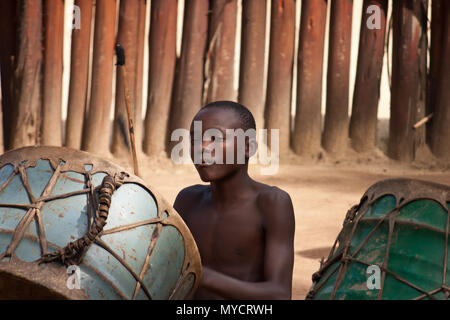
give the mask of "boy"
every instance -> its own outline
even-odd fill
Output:
[[[202,157],[200,162],[194,164],[202,180],[210,185],[196,185],[185,188],[177,196],[174,207],[184,220],[191,231],[198,247],[202,261],[202,277],[195,299],[291,299],[293,263],[294,259],[293,246],[295,223],[292,203],[288,194],[279,188],[270,186],[254,181],[248,174],[248,161],[251,155],[251,139],[245,139],[245,164],[233,160],[231,164],[209,163]],[[223,159],[226,159],[227,148],[234,148],[234,156],[237,152],[236,139],[217,138],[212,141],[193,141],[194,133],[194,121],[201,121],[202,134],[209,129],[218,129],[226,137],[226,129],[255,129],[255,121],[249,110],[240,104],[228,101],[218,101],[205,106],[195,116],[191,125],[191,158],[197,159],[194,154],[194,143],[200,143],[203,156],[212,143],[223,150]]]

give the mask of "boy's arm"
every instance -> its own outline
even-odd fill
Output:
[[[276,189],[268,194],[262,196],[260,202],[260,206],[264,213],[266,232],[265,238],[264,281],[260,282],[249,282],[240,280],[229,276],[211,269],[207,267],[203,267],[203,273],[201,285],[205,288],[225,298],[232,299],[291,299],[292,281],[292,275],[294,258],[293,245],[295,225],[293,208],[291,200],[288,194],[280,189]]]

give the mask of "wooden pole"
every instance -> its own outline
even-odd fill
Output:
[[[43,77],[43,90],[41,136],[41,144],[48,145],[61,146],[62,142],[62,80],[63,58],[63,43],[64,21],[64,0],[44,0],[44,54]]]
[[[20,10],[20,30],[17,59],[15,62],[15,73],[13,99],[13,114],[11,118],[10,137],[8,146],[12,149],[27,146],[39,144],[40,140],[39,138],[41,98],[41,82],[42,50],[42,0],[28,0],[19,2]]]
[[[3,154],[5,150],[4,143],[4,134],[3,117],[3,110],[2,112],[3,106],[3,99],[0,98],[0,154]]]
[[[327,9],[327,0],[307,0],[302,2],[302,10],[299,40],[297,90],[297,101],[294,130],[292,140],[292,149],[298,154],[303,155],[316,153],[321,148],[321,128],[322,124],[321,107],[323,62],[325,33]]]
[[[421,73],[424,69],[423,64],[425,60],[421,57],[423,45],[420,39],[426,35],[426,23],[424,26],[424,14],[426,18],[426,11],[423,10],[423,0],[409,0],[407,1],[399,1],[393,3],[393,54],[392,77],[391,111],[388,150],[388,154],[391,158],[402,161],[408,162],[413,160],[415,156],[415,151],[420,142],[417,131],[413,129],[413,125],[424,116],[419,116],[421,110],[424,106],[422,101],[425,96],[425,88],[422,84]]]
[[[279,129],[279,150],[280,154],[289,152],[290,146],[290,122],[291,98],[294,46],[295,22],[295,4],[293,0],[272,0],[271,7],[271,24],[270,37],[269,60],[267,86],[267,95],[265,115],[266,125],[267,129]],[[269,138],[272,132],[269,131]],[[271,143],[270,138],[267,143]]]
[[[417,95],[418,104],[416,112],[416,117],[415,122],[427,116],[427,87],[429,87],[429,80],[428,82],[429,73],[427,64],[428,46],[428,38],[427,34],[428,24],[427,22],[428,18],[428,0],[420,0],[417,7],[416,16],[418,19],[423,31],[419,39],[419,46],[418,50],[419,60],[419,64],[417,67],[418,71],[419,83]],[[424,126],[414,130],[415,150],[419,149],[426,144],[426,127]]]
[[[329,45],[327,80],[327,89],[326,110],[322,140],[322,144],[325,150],[331,153],[340,154],[344,152],[347,146],[348,138],[348,118],[350,61],[352,18],[352,12],[353,0],[341,0],[339,1],[332,1],[331,6]]]
[[[129,87],[130,101],[131,105],[135,105],[136,101],[135,92],[135,75],[132,73],[128,75],[132,78],[124,78],[124,75],[129,73],[117,72],[116,77],[115,104],[112,144],[112,151],[115,156],[126,156],[130,154],[131,149],[127,125],[128,120],[127,112],[127,108],[124,89],[125,85]],[[127,70],[136,70],[137,56],[137,49],[138,19],[135,18],[139,16],[139,0],[120,1],[119,16],[119,23],[118,28],[117,43],[121,45],[126,51],[127,59]]]
[[[439,74],[441,67],[441,61],[442,45],[444,42],[444,36],[443,32],[445,23],[444,19],[445,3],[446,0],[432,0],[431,36],[430,51],[430,68],[429,72],[430,76],[429,87],[429,93],[428,102],[426,110],[426,115],[431,114],[435,111],[436,99],[438,92],[439,78]],[[428,144],[431,144],[432,120],[426,124],[426,139]]]
[[[151,16],[149,58],[149,72],[148,101],[145,125],[144,152],[150,155],[158,155],[165,151],[167,143],[166,136],[169,118],[172,89],[175,65],[176,61],[176,44],[177,0],[157,0],[152,2],[151,7]]]
[[[440,57],[440,72],[438,88],[436,94],[435,112],[432,121],[432,129],[431,142],[430,146],[433,153],[438,157],[446,160],[450,160],[450,89],[450,4],[446,1],[443,7],[443,21],[445,21],[443,29],[443,34],[442,51]]]
[[[135,175],[140,177],[140,173],[139,171],[137,154],[136,150],[136,146],[133,121],[132,110],[131,106],[128,86],[126,81],[124,81],[124,89],[125,93],[126,103],[128,122],[128,129],[129,127],[131,145],[132,155],[133,160],[134,172]],[[125,79],[127,78],[125,65],[121,69],[123,76],[124,80]]]
[[[14,111],[13,97],[14,73],[14,64],[17,57],[17,43],[16,39],[19,34],[18,29],[18,9],[17,1],[13,0],[0,1],[0,11],[2,15],[2,19],[0,19],[0,41],[1,45],[0,56],[0,70],[1,80],[2,102],[4,138],[4,147],[7,151],[10,147],[9,144],[12,132],[11,127]]]
[[[147,101],[143,102],[143,90],[144,68],[144,55],[145,45],[148,39],[145,37],[146,17],[146,10],[147,0],[138,0],[139,4],[138,11],[139,16],[138,21],[137,46],[137,53],[135,75],[135,82],[134,86],[135,90],[134,97],[135,95],[134,115],[135,123],[135,132],[137,144],[136,145],[138,152],[142,152],[143,138],[143,122],[142,111],[143,105]]]
[[[109,154],[111,120],[110,122],[110,112],[112,93],[112,87],[113,65],[115,34],[116,4],[116,0],[97,0],[96,4],[93,57],[92,76],[92,84],[89,112],[83,134],[83,149],[87,151],[99,154]]]
[[[177,63],[177,70],[174,82],[174,88],[170,118],[170,131],[180,128],[189,129],[192,120],[197,111],[201,108],[202,100],[203,81],[204,59],[207,38],[209,1],[207,0],[186,0],[185,6],[182,41],[181,54],[180,58]],[[175,143],[170,143],[171,147]],[[151,121],[147,118],[146,121]]]
[[[242,29],[241,52],[240,68],[239,95],[238,99],[240,103],[248,108],[252,113],[255,119],[257,128],[262,128],[264,125],[264,83],[265,43],[266,13],[266,5],[265,1],[255,0],[247,0],[242,3],[243,7],[242,16]]]
[[[68,106],[65,142],[65,146],[77,149],[81,148],[83,124],[86,109],[89,69],[89,60],[91,33],[92,12],[93,6],[93,0],[77,0],[73,3],[80,8],[80,29],[72,29],[71,65]]]
[[[133,117],[131,103],[130,95],[130,91],[128,87],[128,81],[124,80],[122,84],[123,84],[123,89],[126,107],[128,126],[129,138],[131,142],[131,152],[133,161],[134,171],[134,175],[140,176],[138,166],[138,161],[136,149],[136,145],[134,131]],[[124,48],[118,43],[115,48],[117,56],[117,64],[120,68],[120,72],[122,75],[122,79],[128,79],[126,70],[125,61],[125,55]],[[116,88],[120,90],[122,88]]]
[[[388,4],[388,0],[364,0],[361,25],[357,68],[351,118],[350,123],[350,136],[352,147],[357,151],[361,152],[373,149],[375,147],[377,122],[378,106],[380,94],[380,85],[383,61],[385,42],[386,19]],[[372,22],[368,19],[374,18],[372,11],[368,12],[367,9],[371,6],[375,6],[379,8],[379,26],[374,25],[371,30],[367,24]],[[375,20],[371,23],[377,23]]]
[[[211,7],[212,10],[209,25],[208,48],[205,65],[205,87],[204,92],[206,95],[203,100],[204,104],[220,100],[235,100],[234,79],[234,58],[236,30],[237,0],[211,0]]]

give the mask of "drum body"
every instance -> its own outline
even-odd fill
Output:
[[[0,298],[30,299],[34,298],[93,299],[184,299],[192,296],[199,282],[201,271],[201,264],[198,250],[190,232],[176,211],[154,190],[137,177],[124,173],[123,169],[110,162],[81,151],[56,147],[27,147],[8,152],[0,157]],[[85,250],[77,264],[69,265],[58,262],[39,263],[42,256],[60,251],[69,243],[81,238],[89,231],[98,215],[99,188],[105,176],[114,176],[123,175],[123,184],[113,192],[105,227]]]
[[[345,220],[344,225],[326,261],[321,263],[321,269],[313,275],[313,285],[306,299],[391,299],[395,300],[418,299],[448,299],[450,290],[449,225],[450,187],[425,181],[405,179],[391,179],[379,182],[370,187],[362,198],[360,204],[350,209]]]

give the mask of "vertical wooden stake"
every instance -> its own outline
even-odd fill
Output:
[[[322,78],[325,33],[327,9],[327,0],[306,0],[302,2],[302,10],[299,40],[298,63],[297,92],[297,101],[294,130],[291,144],[294,152],[301,155],[317,153],[321,146],[321,134],[322,118],[321,114]]]
[[[331,6],[328,65],[327,78],[327,87],[326,110],[322,140],[322,144],[325,150],[331,153],[340,154],[344,152],[347,147],[348,137],[349,80],[350,68],[352,12],[353,0],[340,0],[338,1],[332,1]]]
[[[242,31],[239,90],[239,102],[248,108],[254,116],[257,128],[262,128],[264,124],[264,72],[266,13],[266,5],[265,1],[255,0],[247,0],[243,1],[242,24]]]
[[[290,148],[290,130],[291,108],[291,95],[292,83],[294,46],[295,26],[295,2],[292,0],[272,0],[270,40],[267,93],[265,116],[267,129],[279,129],[279,154],[288,153]],[[269,138],[268,143],[272,144]],[[269,132],[269,137],[271,136],[271,132]]]
[[[350,135],[352,147],[357,151],[366,151],[375,148],[378,106],[380,94],[380,85],[385,43],[386,18],[387,14],[388,0],[364,0],[361,25],[357,68],[351,118],[350,123]],[[373,13],[367,12],[368,6],[378,6],[380,14],[379,20],[380,28],[375,27],[370,30],[367,24],[370,18]]]

